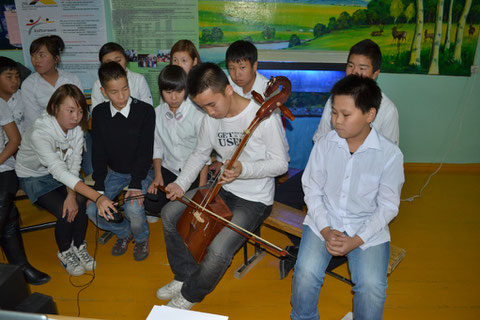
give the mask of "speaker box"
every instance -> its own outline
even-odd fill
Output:
[[[18,305],[17,305],[14,310],[19,311],[32,313],[53,314],[57,314],[56,306],[51,296],[50,296],[35,292],[25,299]]]
[[[0,264],[0,309],[12,310],[30,295],[30,291],[28,286],[25,280],[23,273],[18,266],[14,265],[6,264]]]

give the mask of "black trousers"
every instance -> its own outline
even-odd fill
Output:
[[[78,212],[75,218],[72,222],[67,222],[67,215],[62,218],[64,202],[67,196],[67,190],[66,186],[62,186],[38,198],[35,204],[48,211],[58,219],[55,228],[55,238],[60,252],[64,252],[70,248],[72,241],[77,248],[84,242],[86,231],[88,221],[88,217],[86,214],[86,198],[77,193],[76,198],[78,208]]]
[[[0,243],[3,247],[10,238],[14,238],[19,231],[19,218],[18,211],[14,203],[14,199],[18,188],[18,179],[14,170],[3,172],[0,173]]]

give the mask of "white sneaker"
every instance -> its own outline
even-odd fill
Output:
[[[71,248],[72,248],[75,255],[85,270],[92,271],[96,266],[96,261],[89,254],[86,247],[86,241],[84,241],[82,245],[78,248],[73,245],[73,242]]]
[[[176,280],[174,280],[157,290],[156,295],[158,299],[163,300],[167,300],[172,299],[172,298],[180,293],[183,284],[184,283]]]
[[[190,310],[195,304],[185,299],[181,294],[179,294],[177,295],[170,300],[167,305],[169,307],[186,310]]]
[[[73,251],[72,247],[71,247],[66,251],[62,252],[58,252],[57,255],[60,261],[68,273],[73,276],[79,276],[85,273],[85,268],[83,267]]]
[[[148,223],[153,224],[151,223],[155,223],[159,221],[159,217],[147,215],[146,218]]]

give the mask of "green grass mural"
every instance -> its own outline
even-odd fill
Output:
[[[199,0],[199,35],[202,54],[208,55],[204,59],[208,60],[209,48],[225,47],[235,40],[244,39],[252,41],[261,49],[306,50],[312,51],[331,50],[348,51],[352,44],[369,37],[380,45],[383,56],[382,72],[445,74],[468,76],[474,60],[480,25],[480,0],[431,0],[424,3],[424,0],[373,0],[369,1],[351,0],[311,0],[306,3],[287,1],[207,1]],[[421,8],[423,12],[421,25],[417,8]],[[446,45],[447,31],[449,29],[448,46]],[[418,39],[414,38],[415,33],[419,34]],[[412,56],[418,51],[418,56]]]

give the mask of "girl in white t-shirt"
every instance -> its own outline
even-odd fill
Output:
[[[57,89],[52,96],[47,106],[46,112],[36,121],[33,126],[24,136],[17,157],[15,168],[20,181],[20,185],[32,202],[53,214],[57,219],[55,230],[55,237],[59,250],[57,256],[68,273],[75,276],[81,275],[87,270],[93,270],[96,264],[94,260],[87,252],[85,238],[88,218],[85,212],[87,198],[96,202],[99,211],[106,213],[116,210],[112,202],[106,197],[84,184],[79,177],[80,165],[84,139],[83,130],[87,124],[88,107],[85,98],[79,88],[70,84],[66,84]]]
[[[18,179],[14,171],[15,161],[13,156],[17,151],[20,144],[21,138],[17,125],[23,121],[23,117],[18,115],[23,115],[23,105],[19,105],[15,103],[14,95],[17,93],[20,85],[19,71],[16,62],[6,57],[0,57],[0,246],[3,250],[9,263],[19,266],[28,284],[38,285],[46,283],[50,280],[50,276],[38,270],[31,266],[27,259],[19,226],[19,214],[14,201],[18,187]],[[19,106],[21,110],[17,110]]]
[[[24,130],[28,130],[33,124],[36,119],[40,117],[45,110],[48,102],[53,92],[63,84],[73,84],[82,90],[81,82],[74,74],[61,70],[57,68],[60,61],[60,56],[65,48],[64,41],[58,36],[52,35],[39,38],[33,41],[30,46],[30,54],[32,64],[36,72],[27,77],[22,84],[22,98],[25,105],[25,125]]]

